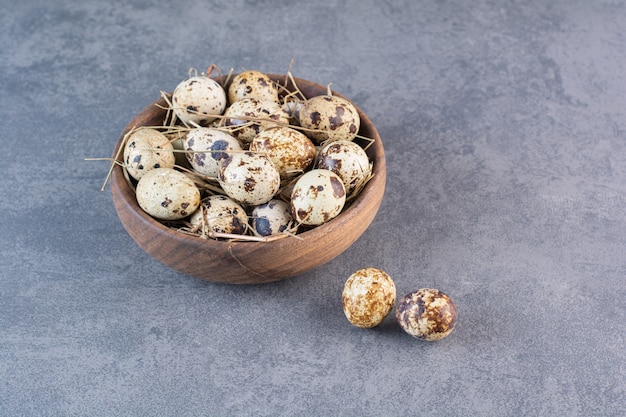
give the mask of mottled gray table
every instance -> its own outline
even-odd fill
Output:
[[[626,6],[623,0],[573,1],[275,1],[26,1],[3,3],[0,14],[0,119],[4,157],[0,165],[0,415],[169,416],[302,415],[349,416],[423,415],[428,416],[626,416],[625,350],[626,308]],[[109,156],[121,131],[133,115],[186,77],[190,68],[254,69],[284,74],[293,58],[293,75],[333,87],[350,98],[371,117],[384,141],[388,167],[387,191],[380,212],[367,232],[340,257],[312,272],[274,284],[244,287],[212,284],[171,271],[142,252],[119,224],[109,191],[99,191],[109,165],[84,158]],[[420,342],[401,331],[390,315],[379,327],[365,331],[349,325],[339,302],[344,281],[354,270],[367,266],[383,268],[394,278],[399,294],[431,286],[450,294],[459,307],[459,323],[451,336],[437,343]]]

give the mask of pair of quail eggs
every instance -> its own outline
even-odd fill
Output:
[[[371,328],[379,325],[391,311],[396,301],[396,290],[394,282],[386,272],[377,268],[370,267],[356,271],[345,282],[342,294],[342,302],[343,310],[350,323],[357,327],[364,328]],[[396,321],[405,332],[416,338],[428,341],[439,340],[449,335],[454,328],[457,320],[457,309],[455,304],[449,296],[441,291],[431,288],[424,288],[404,295],[397,303],[395,314]]]

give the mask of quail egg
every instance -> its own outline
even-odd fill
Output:
[[[343,310],[349,322],[355,326],[363,328],[371,328],[376,326],[382,322],[392,309],[396,299],[396,290],[394,282],[387,273],[377,268],[369,268],[359,269],[351,275],[345,283],[342,295],[342,300]]]
[[[198,207],[200,203],[200,194],[199,190],[192,180],[183,173],[171,168],[155,168],[145,173],[138,182],[136,188],[136,196],[139,206],[148,214],[158,219],[165,220],[178,220],[186,217],[192,214]]]
[[[242,152],[240,153],[235,153],[222,160],[219,174],[218,181],[225,193],[234,200],[240,203],[250,205],[257,205],[265,203],[273,198],[277,193],[280,187],[280,176],[278,171],[267,155],[250,152]]]
[[[215,178],[219,175],[220,161],[226,158],[231,154],[227,151],[241,151],[242,149],[240,142],[230,134],[221,130],[215,128],[199,127],[189,131],[184,141],[184,146],[187,152],[186,156],[193,170],[208,177]]]
[[[254,152],[266,153],[272,161],[278,170],[282,179],[286,179],[294,177],[304,172],[312,163],[316,155],[316,148],[312,141],[304,134],[292,128],[284,126],[274,126],[265,129],[255,136],[250,144],[250,150]]]
[[[452,299],[444,293],[436,289],[426,288],[405,295],[400,299],[396,307],[395,318],[403,330],[410,335],[416,338],[428,341],[434,341],[439,340],[449,335],[454,328],[457,321],[457,309]]]
[[[230,104],[244,98],[254,98],[263,101],[271,101],[278,102],[278,87],[267,75],[259,71],[251,70],[246,70],[234,76],[228,90],[228,97]]]
[[[179,119],[187,124],[205,126],[214,120],[216,115],[221,115],[224,111],[227,104],[226,93],[223,87],[216,81],[206,76],[194,76],[178,84],[172,95],[172,103],[174,112]]]
[[[265,100],[262,101],[254,98],[244,98],[233,103],[225,110],[222,122],[222,126],[228,127],[232,129],[232,135],[248,145],[254,137],[263,129],[274,124],[289,124],[289,114],[277,102]]]
[[[124,150],[124,159],[126,169],[130,176],[138,180],[148,171],[152,169],[161,167],[166,168],[173,168],[175,164],[175,156],[173,151],[173,147],[168,138],[161,132],[155,129],[149,128],[143,128],[135,131],[127,138],[126,144]]]
[[[313,169],[303,174],[296,182],[291,193],[291,210],[296,222],[300,224],[315,226],[325,223],[337,216],[342,210],[344,206],[346,198],[345,188],[339,176],[332,171],[320,169]]]
[[[203,199],[199,208],[194,212],[190,218],[190,222],[193,227],[203,232],[202,235],[208,235],[211,231],[220,233],[237,234],[245,234],[247,229],[248,217],[244,209],[237,203],[229,197],[222,195],[212,195]]]
[[[290,205],[280,199],[273,199],[268,202],[254,207],[251,214],[252,220],[252,227],[260,236],[267,236],[279,234],[290,228],[293,219],[291,214]]]
[[[339,175],[345,185],[348,196],[368,179],[371,174],[372,166],[364,149],[354,142],[342,140],[328,143],[321,149],[317,159],[317,167],[321,169],[327,169],[332,171]]]
[[[307,131],[307,135],[313,139],[316,144],[320,144],[325,141],[346,140],[352,141],[359,132],[360,124],[360,117],[356,108],[350,101],[335,95],[322,95],[313,97],[304,102],[299,111],[299,124],[304,128],[311,129],[314,131]]]

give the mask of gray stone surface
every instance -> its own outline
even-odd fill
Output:
[[[626,298],[626,4],[623,0],[573,1],[291,1],[120,1],[3,1],[0,14],[0,121],[4,155],[0,175],[0,415],[171,416],[199,415],[302,416],[470,415],[491,416],[626,416],[625,348]],[[186,77],[191,66],[202,70],[210,66],[284,73],[294,58],[293,75],[326,84],[352,99],[374,120],[385,143],[388,167],[387,193],[378,216],[363,237],[340,257],[313,272],[274,284],[237,287],[203,282],[168,269],[141,251],[119,225],[108,190],[99,192],[108,164],[85,157],[108,157],[122,129],[134,114]],[[461,316],[453,335],[435,344],[410,339],[389,316],[377,329],[354,329],[343,316],[340,299],[344,281],[354,270],[367,266],[383,268],[394,278],[399,295],[423,287],[437,287],[455,299]]]

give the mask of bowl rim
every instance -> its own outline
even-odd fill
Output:
[[[366,152],[373,163],[372,173],[374,174],[355,199],[336,217],[322,225],[297,233],[296,237],[287,237],[274,240],[257,242],[253,241],[231,241],[207,239],[187,234],[169,227],[146,213],[139,207],[133,190],[125,177],[121,164],[115,164],[111,173],[110,186],[117,212],[121,214],[119,204],[123,204],[132,209],[137,219],[146,227],[155,228],[161,233],[174,240],[179,244],[194,245],[204,245],[208,251],[211,247],[219,248],[228,247],[229,251],[236,251],[240,247],[249,250],[259,250],[263,248],[274,250],[295,247],[296,249],[307,242],[323,239],[325,235],[332,233],[354,219],[358,212],[366,208],[370,209],[375,204],[373,220],[382,202],[386,180],[386,163],[383,143],[375,126],[364,112],[354,103],[339,93],[332,90],[332,94],[345,98],[355,106],[361,119],[361,130],[365,125],[370,133],[367,137],[374,140]],[[120,161],[123,155],[119,150],[124,140],[125,135],[134,128],[147,125],[146,121],[162,113],[164,118],[166,109],[159,109],[155,114],[155,107],[159,106],[163,107],[167,106],[166,100],[162,97],[144,108],[126,125],[116,143],[113,153],[113,157]],[[315,89],[327,89],[324,86],[298,77],[292,77],[296,84],[306,84]],[[286,79],[285,74],[267,74],[273,81]],[[122,218],[120,219],[124,227],[134,240],[137,241]],[[225,76],[210,77],[222,82]],[[298,273],[302,273],[315,268],[309,268]],[[333,256],[333,258],[341,254],[343,250]],[[369,227],[369,222],[363,231]],[[361,236],[362,232],[355,239]]]

